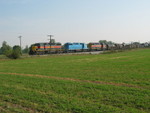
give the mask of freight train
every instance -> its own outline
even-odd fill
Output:
[[[38,55],[45,54],[60,53],[64,53],[81,52],[96,51],[113,50],[125,49],[138,48],[142,46],[139,44],[124,44],[126,43],[120,44],[108,44],[96,42],[97,43],[91,42],[87,44],[83,43],[66,43],[63,45],[60,43],[36,43],[31,45],[29,53],[31,55]]]

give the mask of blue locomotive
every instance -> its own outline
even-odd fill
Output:
[[[76,52],[87,51],[88,49],[87,44],[83,43],[65,43],[63,48],[64,50],[64,52]]]

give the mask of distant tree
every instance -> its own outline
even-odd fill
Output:
[[[140,44],[140,42],[132,42],[132,44]]]
[[[0,48],[0,52],[6,56],[6,57],[16,59],[20,57],[21,55],[21,50],[20,46],[16,45],[12,48],[12,47],[8,45],[6,41],[5,40],[2,44],[2,47]]]
[[[28,53],[29,52],[29,48],[26,44],[26,46],[23,50],[23,53]]]
[[[13,50],[18,51],[20,53],[21,53],[21,49],[20,46],[16,45],[14,47],[13,45]]]
[[[3,41],[1,49],[1,53],[7,56],[9,56],[11,54],[12,50],[11,46],[8,45],[6,41]]]
[[[107,43],[107,41],[105,40],[101,40],[98,42],[103,43]]]
[[[115,44],[115,43],[111,41],[107,41],[107,44]]]
[[[100,40],[99,43],[112,44],[116,44],[114,42],[105,40]]]
[[[2,53],[1,47],[0,46],[0,56]]]
[[[21,50],[20,46],[16,45],[13,47],[13,51],[10,57],[11,58],[15,59],[20,58],[21,54]]]

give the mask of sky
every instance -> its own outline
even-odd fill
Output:
[[[150,0],[0,0],[0,45],[5,40],[10,46],[19,45],[19,36],[22,36],[22,45],[24,48],[27,44],[29,46],[34,43],[43,42],[48,42],[49,37],[46,35],[52,35],[56,42],[61,42],[62,44],[68,42],[82,42],[86,43],[93,42],[97,42],[100,40],[106,40],[121,43],[123,42],[128,43],[136,41],[137,42],[146,42],[150,41]]]

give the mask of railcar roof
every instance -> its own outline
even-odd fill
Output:
[[[88,44],[99,44],[101,43],[95,42],[91,42]]]
[[[47,42],[38,42],[40,43],[35,43],[31,45],[38,44],[51,44]],[[53,44],[62,44],[59,42],[55,42],[57,43],[50,43]]]
[[[76,45],[81,44],[85,44],[85,43],[73,42],[74,43],[68,42],[64,44],[73,44],[71,45],[75,44]]]

